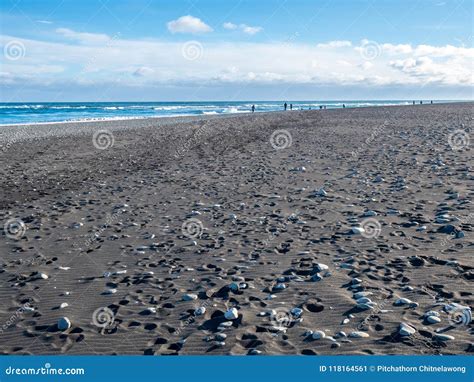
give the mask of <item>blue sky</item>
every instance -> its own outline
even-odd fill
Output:
[[[109,100],[152,100],[329,99],[410,99],[414,98],[459,99],[472,98],[473,22],[473,2],[469,0],[356,1],[326,0],[225,1],[91,0],[78,1],[66,0],[3,0],[0,4],[0,42],[3,52],[0,70],[0,101]]]

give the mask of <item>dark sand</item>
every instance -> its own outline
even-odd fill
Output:
[[[13,127],[0,127],[1,192],[0,201],[2,227],[9,220],[11,230],[0,235],[0,352],[7,354],[465,354],[474,351],[473,325],[467,318],[473,305],[474,245],[473,103],[276,113],[207,118],[155,119]],[[93,145],[93,132],[106,128],[114,135],[114,145],[102,151]],[[72,327],[60,331],[57,326],[60,317],[68,317]],[[222,314],[235,306],[239,318],[227,321]],[[433,310],[441,322],[429,323],[423,315]],[[410,324],[409,335],[400,335],[400,323]],[[326,338],[314,339],[309,331],[323,331]],[[367,298],[355,302],[355,292],[368,292]],[[274,143],[270,140],[275,130],[285,130]],[[183,301],[183,294],[196,294],[197,300]],[[205,307],[205,314],[195,316],[195,308]],[[366,227],[365,232],[352,233],[352,227]],[[293,144],[283,138],[289,132]],[[398,307],[399,298],[409,299]],[[375,216],[363,216],[369,210]]]

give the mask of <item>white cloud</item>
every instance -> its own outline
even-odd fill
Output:
[[[223,24],[224,29],[230,30],[234,30],[238,28],[238,25],[234,24],[230,22],[227,22]]]
[[[190,33],[194,34],[211,32],[213,29],[208,25],[198,18],[194,17],[190,15],[186,15],[181,17],[176,20],[173,20],[167,23],[168,30],[172,33]]]
[[[408,54],[412,52],[413,50],[410,44],[398,44],[396,45],[388,43],[384,43],[386,44],[381,44],[381,47],[384,53],[391,54],[391,55],[404,54]]]
[[[83,44],[102,44],[107,42],[111,39],[108,35],[104,34],[86,33],[82,32],[77,32],[70,29],[64,28],[58,28],[54,31],[57,33],[68,39],[72,40],[77,41]]]
[[[334,41],[330,41],[326,43],[321,43],[317,44],[317,47],[320,48],[335,48],[348,47],[352,46],[352,43],[350,41],[342,40],[336,40]]]
[[[51,42],[23,39],[13,36],[0,35],[0,50],[11,40],[20,41],[25,47],[27,54],[18,61],[3,60],[0,84],[35,84],[39,87],[54,84],[71,86],[88,84],[105,85],[120,82],[121,86],[203,86],[207,84],[226,85],[250,82],[254,84],[290,84],[370,87],[375,86],[421,86],[431,83],[447,86],[473,86],[472,66],[473,48],[446,46],[411,46],[380,44],[386,46],[377,57],[369,62],[360,55],[352,44],[344,43],[307,44],[301,43],[202,42],[202,59],[192,61],[185,59],[182,53],[182,43],[145,39],[130,40],[110,37],[102,34],[82,33],[62,29],[59,33],[68,39],[62,42]]]
[[[245,24],[242,24],[238,27],[245,33],[251,35],[253,35],[263,30],[263,28],[258,26],[253,27]]]
[[[231,30],[239,30],[246,34],[250,35],[254,35],[262,31],[263,29],[262,27],[258,26],[250,26],[246,24],[240,24],[238,25],[231,22],[225,22],[223,25],[224,29]]]
[[[36,20],[37,23],[46,24],[52,24],[52,22],[47,20]]]

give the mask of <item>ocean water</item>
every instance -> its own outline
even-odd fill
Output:
[[[73,121],[106,120],[154,117],[191,116],[221,114],[246,113],[251,112],[251,106],[255,104],[256,112],[282,111],[284,101],[262,101],[256,102],[246,101],[244,102],[97,102],[49,103],[45,102],[25,103],[0,103],[0,125],[13,124],[22,124]],[[319,109],[320,105],[325,105],[328,109],[345,107],[358,107],[396,105],[404,105],[411,104],[410,101],[304,101],[292,102],[293,110],[308,109]]]

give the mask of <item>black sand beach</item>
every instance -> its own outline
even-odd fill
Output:
[[[0,127],[0,220],[6,229],[0,238],[0,322],[5,323],[1,329],[0,353],[9,354],[466,354],[474,350],[473,323],[467,324],[473,303],[474,251],[474,185],[472,141],[474,103],[265,113],[223,117],[154,119],[9,127]]]

